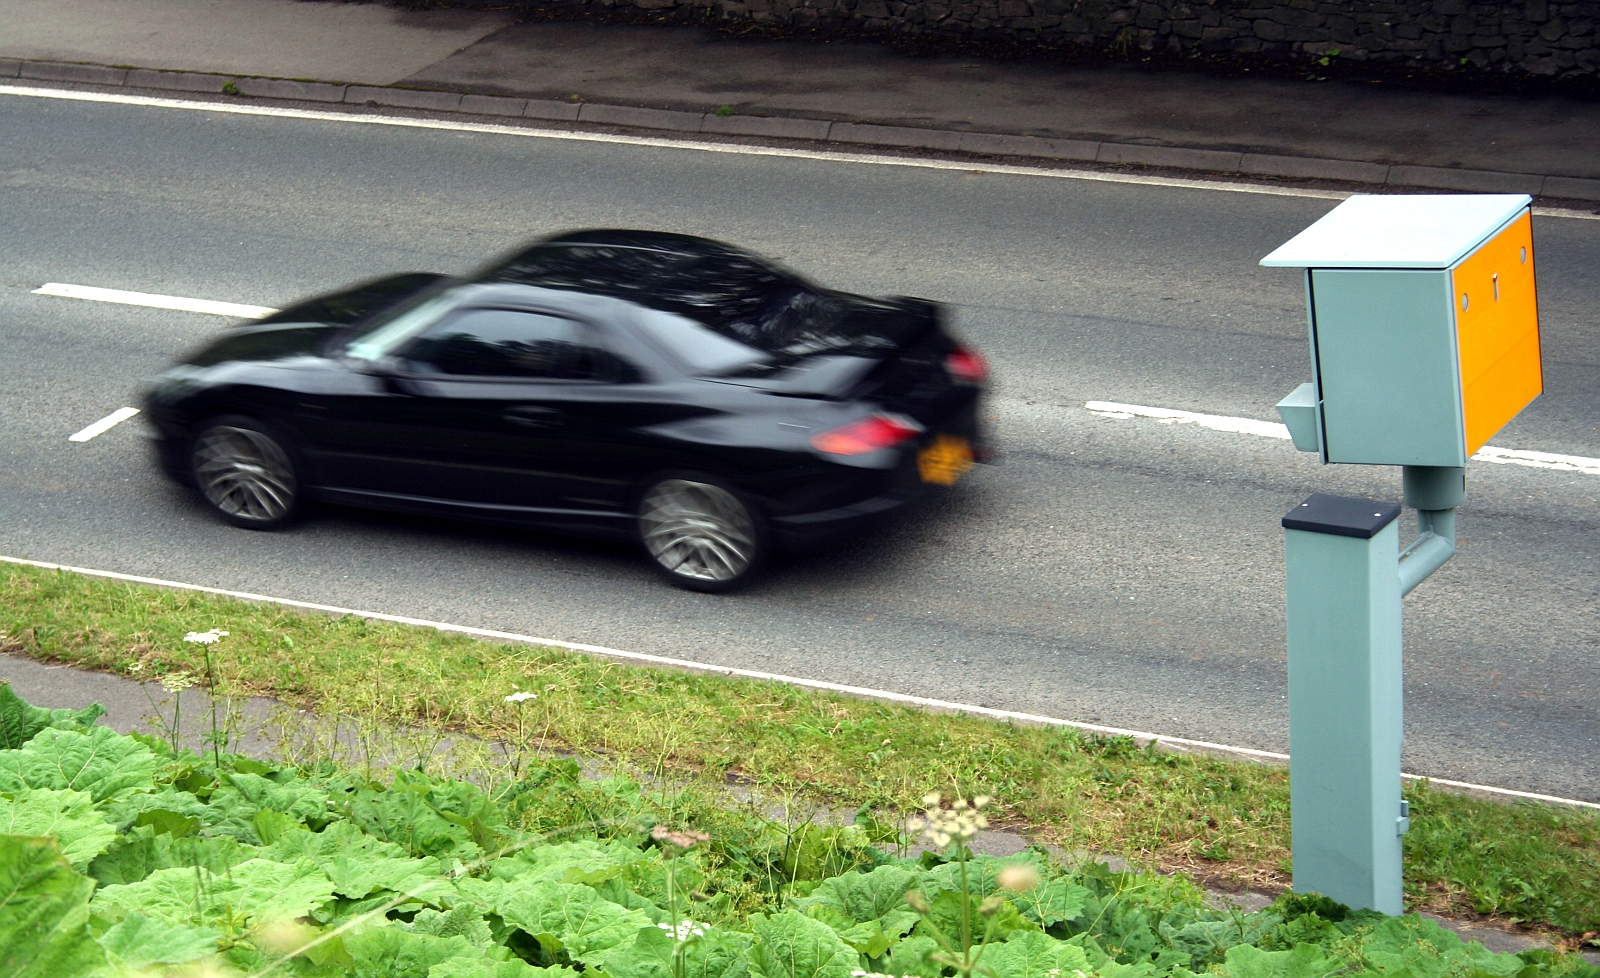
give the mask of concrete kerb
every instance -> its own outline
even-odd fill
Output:
[[[597,103],[514,98],[392,86],[362,86],[310,81],[0,58],[0,77],[184,92],[222,93],[230,83],[240,96],[293,101],[367,103],[393,108],[582,123],[672,132],[802,140],[888,148],[1168,169],[1292,180],[1323,180],[1396,189],[1432,189],[1466,192],[1521,192],[1573,201],[1600,201],[1600,179],[1384,163],[965,131],[769,116],[723,115]]]

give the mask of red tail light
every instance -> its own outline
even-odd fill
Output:
[[[813,447],[824,453],[849,456],[859,455],[900,444],[921,434],[925,429],[912,419],[900,415],[877,414],[813,436],[810,441]]]
[[[974,351],[958,347],[946,357],[945,366],[948,373],[957,383],[975,385],[983,383],[987,376],[987,366],[982,356]]]

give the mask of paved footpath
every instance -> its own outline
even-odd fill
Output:
[[[1324,181],[1353,190],[1383,187],[1531,193],[1577,207],[1600,202],[1600,104],[1563,97],[1501,97],[1393,90],[1380,84],[1234,77],[1118,66],[1083,68],[1000,62],[964,55],[912,58],[866,42],[813,43],[726,39],[702,28],[518,22],[506,11],[406,11],[375,4],[296,2],[288,0],[0,0],[0,84],[63,83],[163,92],[238,93],[239,98],[382,105],[405,110],[538,120],[537,124],[621,128],[972,155],[1060,161],[1081,166],[1146,167],[1299,182]]]

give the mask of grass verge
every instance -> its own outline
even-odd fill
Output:
[[[183,642],[185,632],[221,627],[230,635],[211,650],[220,693],[273,696],[324,715],[360,716],[382,723],[422,724],[624,761],[661,774],[800,793],[831,805],[908,812],[929,791],[997,796],[997,821],[1072,851],[1115,852],[1145,866],[1190,873],[1212,884],[1280,888],[1288,884],[1289,805],[1286,769],[1141,748],[1124,738],[1094,738],[1070,729],[1019,726],[959,715],[938,714],[769,683],[622,665],[557,649],[500,644],[396,624],[306,614],[197,593],[144,587],[13,565],[0,567],[0,651],[143,678],[205,670],[206,647]],[[1409,786],[1413,828],[1406,838],[1407,901],[1412,909],[1488,916],[1558,930],[1572,943],[1595,939],[1600,928],[1600,818],[1584,811],[1482,800]],[[538,696],[514,708],[504,698],[516,689]]]

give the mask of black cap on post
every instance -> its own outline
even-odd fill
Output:
[[[1370,539],[1396,519],[1401,514],[1401,505],[1393,503],[1324,494],[1314,494],[1282,518],[1283,528],[1365,539]]]

